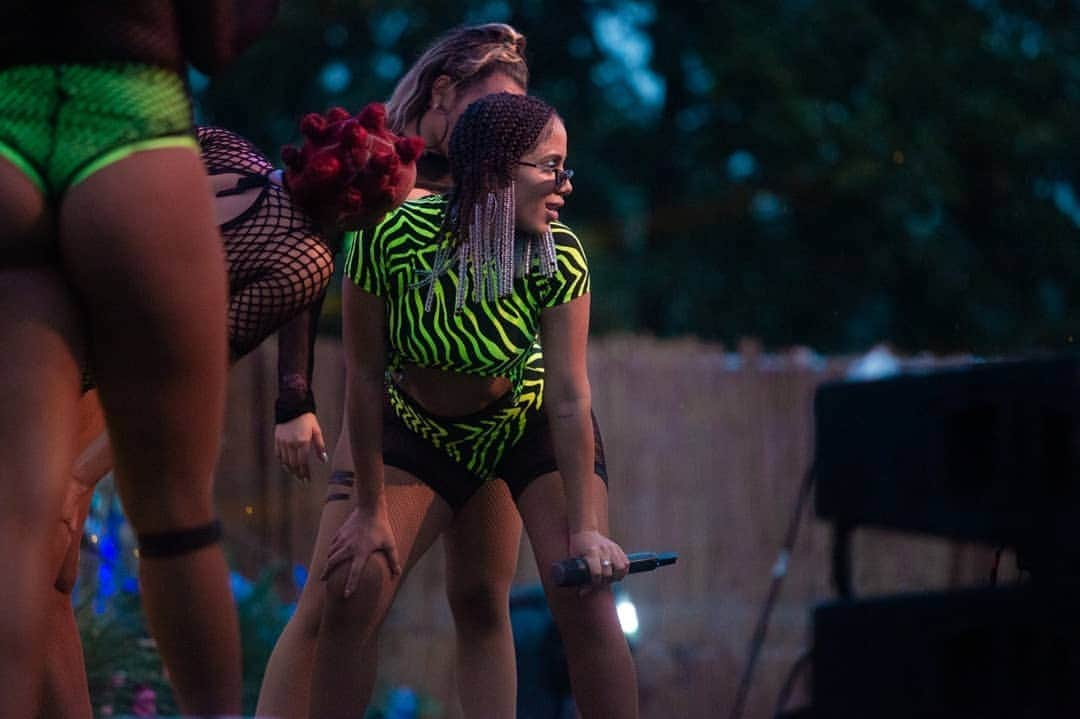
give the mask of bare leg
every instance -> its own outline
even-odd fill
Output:
[[[0,347],[4,347],[4,368],[0,378],[0,542],[9,550],[0,554],[0,646],[0,716],[31,716],[38,702],[45,654],[45,637],[49,630],[44,609],[52,597],[55,568],[41,558],[48,556],[57,515],[75,451],[76,408],[79,391],[79,362],[72,348],[82,346],[72,302],[58,274],[54,270],[0,269]]]
[[[104,429],[104,418],[95,390],[83,395],[79,403],[80,426],[77,445],[81,450],[68,485],[60,521],[54,525],[54,535],[49,565],[54,568],[54,587],[48,607],[50,633],[47,639],[44,685],[39,719],[90,719],[92,713],[81,642],[71,603],[71,594],[77,578],[80,542],[94,488],[111,466],[111,457]]]
[[[506,717],[514,714],[516,691],[513,639],[509,621],[509,591],[516,565],[521,527],[520,519],[504,482],[490,482],[454,517],[447,538],[448,595],[458,636],[459,688],[467,717]],[[352,509],[352,488],[343,484],[331,484],[326,493],[348,495],[325,504],[308,573],[312,578],[303,589],[294,614],[279,637],[266,668],[255,714],[290,719],[302,719],[308,716],[311,669],[323,611],[324,583],[315,579],[322,574],[330,540]],[[355,680],[360,692],[370,696],[375,685],[377,652],[376,642],[363,642]],[[352,471],[347,434],[343,431],[337,443],[332,464],[333,472]]]
[[[449,506],[427,486],[405,472],[388,466],[385,470],[386,495],[391,523],[399,555],[404,558],[404,571],[397,578],[391,575],[383,555],[377,555],[365,564],[355,592],[347,599],[342,597],[348,564],[336,568],[326,582],[323,615],[312,673],[310,715],[322,719],[361,716],[370,699],[371,685],[362,672],[374,671],[374,649],[377,632],[404,577],[449,523],[452,516]],[[366,652],[358,653],[357,649],[367,643],[371,645]]]
[[[33,258],[42,262],[56,241],[51,213],[38,189],[15,167],[0,158],[0,274],[0,346],[4,351],[3,370],[0,374],[0,528],[0,541],[8,550],[0,554],[0,607],[0,716],[31,716],[36,709],[45,655],[44,638],[48,629],[45,607],[52,593],[52,568],[42,558],[48,556],[52,532],[74,453],[80,361],[83,344],[80,322],[69,288],[54,267],[18,265]]]
[[[39,719],[91,719],[93,716],[81,642],[69,594],[54,590],[51,594],[50,603],[47,609],[50,619],[46,640],[46,666]]]
[[[561,477],[557,472],[535,479],[519,498],[519,506],[532,546],[546,595],[565,647],[574,697],[583,719],[611,719],[638,717],[638,694],[635,670],[628,646],[619,624],[610,586],[579,597],[576,588],[559,588],[551,584],[547,569],[553,562],[566,558],[568,535],[567,512]],[[600,532],[607,534],[606,500]],[[603,482],[598,476],[593,481]]]
[[[327,487],[327,495],[343,494],[348,496],[327,501],[321,513],[318,533],[308,569],[309,579],[303,588],[295,611],[277,641],[268,662],[259,694],[256,715],[284,719],[305,719],[308,715],[312,668],[323,610],[325,583],[319,579],[324,569],[330,541],[353,507],[353,487],[332,481]],[[352,472],[352,465],[347,434],[344,430],[339,438],[332,463],[333,472]],[[366,683],[369,696],[373,690],[375,675],[375,657],[366,642],[361,651],[365,653],[358,668],[361,672],[356,681]]]
[[[507,485],[500,481],[491,481],[484,484],[456,515],[445,536],[447,595],[455,621],[458,688],[464,715],[472,719],[513,717],[516,710],[516,671],[513,639],[509,613],[509,594],[516,566],[521,533],[521,521]]]
[[[112,455],[105,427],[105,418],[95,389],[83,394],[79,402],[79,430],[77,443],[78,453],[68,482],[59,520],[55,527],[50,566],[55,567],[55,589],[70,596],[77,578],[80,544],[94,491],[98,484],[112,468]]]
[[[180,148],[141,152],[99,171],[70,191],[61,211],[61,250],[64,267],[87,310],[95,372],[116,460],[115,475],[128,519],[141,536],[203,527],[213,520],[212,477],[223,421],[226,362],[226,285],[224,261],[202,165],[197,154]],[[240,671],[238,630],[225,560],[219,543],[179,554],[140,561],[140,583],[147,620],[185,713],[207,715],[240,712]]]

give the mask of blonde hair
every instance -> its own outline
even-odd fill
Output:
[[[432,89],[437,78],[443,75],[447,75],[455,86],[463,88],[484,80],[499,71],[526,89],[529,77],[528,68],[524,56],[526,37],[510,26],[499,22],[455,28],[439,38],[422,54],[398,83],[386,104],[388,125],[393,132],[404,133],[408,125],[422,116],[427,109]]]

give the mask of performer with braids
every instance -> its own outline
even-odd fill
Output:
[[[557,217],[572,186],[566,169],[567,135],[561,119],[549,105],[528,96],[499,93],[472,102],[452,132],[449,149],[454,187],[449,195],[409,201],[373,230],[360,232],[349,249],[343,298],[348,431],[355,467],[355,506],[331,542],[323,579],[327,582],[323,623],[316,650],[311,695],[311,717],[355,716],[370,698],[369,666],[356,648],[373,640],[402,580],[476,490],[497,476],[507,483],[520,511],[540,568],[570,554],[584,558],[593,577],[591,592],[555,588],[542,570],[548,602],[565,643],[572,686],[582,717],[636,717],[637,695],[634,666],[619,625],[609,584],[625,575],[629,563],[622,549],[607,537],[607,492],[604,466],[591,409],[586,363],[590,277],[580,241]]]
[[[305,116],[301,124],[302,148],[284,148],[285,172],[276,169],[249,141],[230,131],[214,127],[197,127],[197,138],[209,177],[224,246],[229,284],[228,333],[230,358],[237,361],[288,321],[302,314],[302,327],[314,330],[343,231],[372,225],[405,199],[415,179],[415,160],[424,146],[418,137],[400,138],[386,129],[384,106],[373,102],[354,117],[341,108]],[[60,525],[53,542],[53,566],[60,565],[52,609],[55,631],[50,637],[43,711],[45,717],[91,717],[80,644],[69,599],[77,571],[79,542],[94,487],[113,465],[108,438],[101,433],[100,410],[95,390],[90,390],[81,401],[82,452],[76,462]],[[279,332],[279,374],[287,375],[309,358],[314,335]]]
[[[6,549],[0,557],[0,717],[30,717],[40,689],[48,627],[45,609],[56,569],[43,562],[74,459],[81,371],[89,359],[97,379],[116,456],[117,482],[142,550],[140,577],[147,620],[186,713],[209,715],[238,712],[240,705],[240,664],[237,624],[212,503],[211,480],[223,420],[225,369],[225,278],[220,246],[191,123],[191,109],[185,81],[188,62],[213,75],[256,38],[275,16],[277,0],[255,0],[241,5],[230,0],[61,2],[44,9],[30,0],[10,0],[0,11],[0,218],[0,345],[5,349],[0,381],[0,540]]]
[[[450,186],[449,165],[446,155],[450,130],[469,103],[483,95],[499,92],[525,93],[528,82],[528,69],[524,56],[526,38],[510,26],[499,22],[457,28],[447,33],[430,46],[400,80],[387,104],[389,126],[395,133],[421,136],[425,144],[425,152],[419,157],[416,188],[410,197],[446,192]],[[324,455],[326,450],[309,388],[298,382],[299,387],[281,387],[276,412],[278,424],[275,433],[277,452],[280,460],[295,476],[306,479],[311,475],[307,459]]]
[[[466,716],[501,718],[514,715],[516,699],[515,657],[509,611],[509,597],[520,545],[521,521],[505,482],[489,482],[480,487],[455,514],[443,536],[446,562],[447,594],[455,624],[457,677],[460,700]],[[395,132],[423,136],[427,148],[418,161],[417,187],[409,198],[443,192],[451,186],[447,155],[451,129],[467,106],[479,97],[496,92],[525,93],[529,74],[524,55],[526,38],[509,25],[492,23],[454,28],[435,41],[402,77],[387,104],[388,122]],[[297,719],[307,716],[312,661],[323,612],[324,582],[310,581],[304,586],[295,612],[279,638],[267,666],[258,702],[258,715]],[[343,431],[336,443],[325,503],[308,575],[316,578],[323,572],[330,541],[354,505],[352,460],[347,432]],[[290,406],[278,401],[279,423],[275,433],[279,459],[301,478],[309,475],[308,459],[323,452],[321,429],[312,410],[290,417],[304,406],[302,396]],[[363,665],[375,666],[374,644],[362,647],[371,657]],[[364,675],[374,682],[374,671]]]

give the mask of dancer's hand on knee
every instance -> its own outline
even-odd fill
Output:
[[[579,596],[587,594],[595,589],[623,579],[627,574],[629,567],[629,561],[625,553],[619,545],[596,530],[587,530],[571,533],[569,539],[570,556],[582,557],[588,567],[591,578],[590,584],[583,586],[579,591]]]
[[[374,554],[383,553],[391,574],[395,576],[401,574],[401,567],[384,497],[380,498],[374,507],[355,507],[331,540],[326,566],[320,579],[325,581],[333,570],[341,564],[350,563],[345,583],[344,596],[349,598],[355,589],[365,564]]]
[[[304,484],[309,483],[311,474],[308,459],[314,457],[325,463],[329,460],[320,425],[315,414],[308,412],[289,421],[275,426],[275,446],[276,454],[283,468]]]

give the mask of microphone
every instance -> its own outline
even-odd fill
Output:
[[[586,562],[580,556],[553,563],[551,570],[551,577],[556,586],[564,587],[584,585],[590,582],[591,576]],[[654,570],[659,567],[675,564],[678,558],[677,553],[673,552],[656,553],[652,552],[639,552],[627,555],[629,560],[629,574]]]

